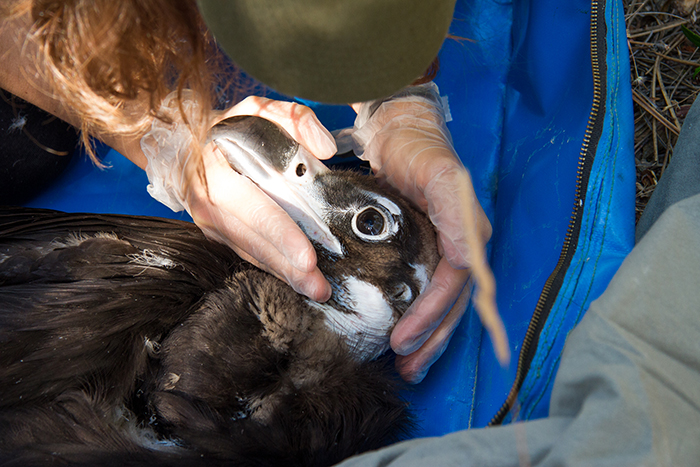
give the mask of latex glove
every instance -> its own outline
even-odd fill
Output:
[[[430,367],[444,351],[463,315],[472,290],[471,281],[476,284],[474,302],[484,327],[489,331],[498,358],[504,365],[510,360],[506,334],[495,305],[495,280],[486,260],[485,246],[491,234],[491,226],[476,197],[470,175],[455,153],[445,121],[443,106],[436,85],[429,84],[410,87],[389,99],[355,105],[358,115],[352,136],[359,156],[368,161],[378,178],[394,187],[429,215],[438,232],[439,250],[442,256],[429,284],[396,325],[391,336],[391,346],[397,354],[396,365],[401,377],[412,383],[421,382]]]
[[[146,169],[150,183],[148,189],[152,196],[176,211],[186,209],[207,237],[228,245],[246,260],[286,281],[297,291],[316,301],[327,301],[331,294],[330,286],[316,265],[316,253],[306,236],[285,211],[281,208],[248,179],[233,171],[218,149],[212,143],[204,147],[202,154],[206,184],[200,175],[191,150],[193,140],[202,141],[204,134],[193,137],[188,127],[182,123],[175,98],[171,94],[161,107],[175,120],[171,125],[155,120],[152,130],[142,138],[141,147],[149,161]],[[296,140],[321,159],[331,158],[336,151],[334,139],[318,120],[312,110],[299,104],[254,97],[249,97],[225,112],[216,114],[211,122],[203,126],[205,131],[226,117],[238,115],[257,115],[278,123]],[[187,100],[182,105],[191,122],[199,116],[195,101]]]

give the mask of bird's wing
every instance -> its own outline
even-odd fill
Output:
[[[76,385],[97,384],[105,387],[107,391],[127,391],[139,373],[143,371],[150,354],[156,352],[159,341],[169,330],[188,316],[206,293],[223,284],[230,272],[240,266],[240,260],[228,248],[206,240],[197,228],[185,222],[130,216],[61,213],[53,211],[10,208],[0,210],[0,346],[0,406],[12,404],[21,398],[46,397],[60,393]]]

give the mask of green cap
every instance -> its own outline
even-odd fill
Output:
[[[326,103],[352,103],[385,97],[410,84],[424,73],[435,58],[447,34],[456,0],[197,0],[204,20],[221,47],[238,66],[261,82],[283,94]]]

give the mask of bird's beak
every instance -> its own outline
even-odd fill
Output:
[[[316,184],[316,176],[329,170],[326,166],[292,138],[286,131],[276,124],[263,118],[254,116],[237,116],[223,120],[211,129],[208,140],[213,142],[223,154],[232,168],[239,173],[247,177],[287,212],[290,216],[305,232],[308,237],[333,254],[343,256],[343,250],[339,241],[331,232],[325,219],[325,204]]]

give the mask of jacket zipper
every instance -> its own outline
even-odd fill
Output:
[[[508,413],[516,404],[517,397],[534,357],[540,333],[562,285],[564,277],[576,250],[586,192],[585,192],[593,160],[602,129],[603,119],[605,112],[605,104],[603,97],[606,91],[606,84],[604,77],[607,71],[605,57],[607,51],[605,42],[606,28],[604,13],[606,8],[600,5],[601,0],[591,0],[591,19],[590,36],[593,83],[593,101],[578,161],[575,197],[573,210],[558,262],[553,271],[545,283],[524,338],[520,353],[514,382],[505,401],[487,426],[493,426],[501,424]]]

